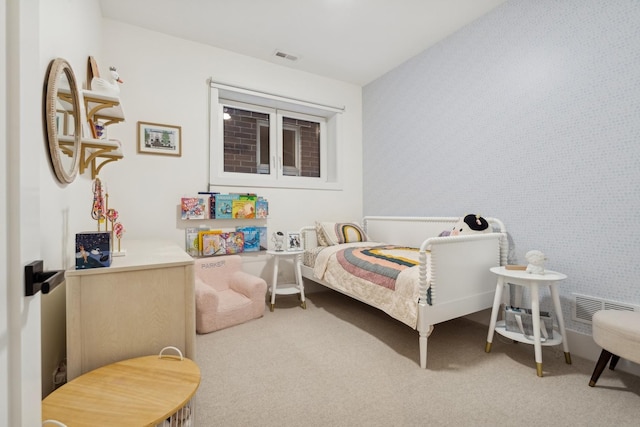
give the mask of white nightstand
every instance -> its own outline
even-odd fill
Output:
[[[504,267],[494,267],[489,270],[498,276],[496,290],[485,351],[490,353],[494,331],[504,336],[516,341],[534,345],[537,376],[542,377],[542,346],[551,346],[563,343],[566,364],[571,364],[571,359],[567,341],[564,323],[557,286],[558,282],[567,278],[564,274],[548,270],[543,274],[531,274],[523,270],[508,270]],[[533,330],[533,340],[524,336],[523,334],[506,331],[505,321],[496,322],[502,298],[503,287],[508,283],[524,287],[530,289]],[[554,330],[553,338],[541,342],[539,295],[539,285],[548,286],[551,294],[558,324],[559,332]]]
[[[300,294],[301,307],[306,310],[306,305],[303,282],[299,265],[301,265],[294,259],[298,256],[302,256],[303,252],[302,250],[292,251],[282,251],[268,250],[267,253],[273,257],[273,272],[272,281],[270,287],[271,296],[270,311],[274,311],[276,295],[285,295]],[[279,266],[280,261],[287,258],[293,259],[295,283],[291,284],[282,284],[279,289],[277,282]]]

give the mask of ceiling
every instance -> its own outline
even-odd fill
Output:
[[[100,0],[103,17],[220,48],[296,69],[363,86],[477,19],[507,0]],[[277,51],[296,57],[295,61],[274,55]]]

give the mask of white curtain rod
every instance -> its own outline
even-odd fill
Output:
[[[244,88],[224,83],[217,82],[210,78],[209,83],[211,87],[224,90],[229,90],[249,95],[262,97],[278,101],[288,102],[315,108],[341,113],[345,112],[345,107],[339,107],[316,103],[311,102],[299,99],[282,96],[261,91]]]

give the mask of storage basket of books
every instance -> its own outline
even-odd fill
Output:
[[[191,359],[184,358],[180,350],[174,347],[164,347],[158,355],[138,357],[113,363],[83,374],[57,389],[43,400],[42,405],[43,426],[47,425],[83,427],[130,425],[165,427],[195,427],[195,394],[200,382],[200,369]],[[175,350],[178,354],[163,354],[170,349]]]
[[[506,331],[520,333],[528,338],[533,339],[533,326],[532,311],[531,309],[508,306],[506,305],[504,315]],[[550,312],[540,311],[540,318],[541,340],[552,339],[553,337],[553,319]]]
[[[193,395],[174,412],[163,421],[155,426],[157,427],[195,427],[195,395]],[[185,360],[179,349],[175,347],[166,347],[161,350],[158,358],[163,358],[163,355],[166,350],[173,350],[177,352],[181,362]]]

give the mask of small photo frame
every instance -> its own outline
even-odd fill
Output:
[[[287,251],[297,251],[301,250],[301,246],[300,233],[298,232],[287,232]]]
[[[138,132],[137,139],[138,143],[137,153],[177,156],[181,156],[181,127],[154,123],[144,122],[137,122]]]

